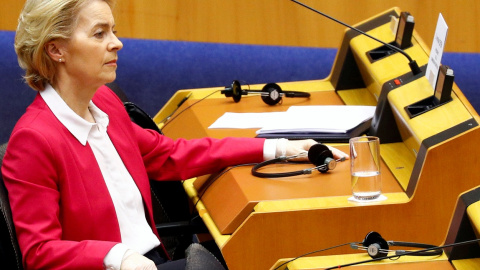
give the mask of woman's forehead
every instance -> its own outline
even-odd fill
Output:
[[[93,28],[98,26],[103,27],[112,27],[114,24],[114,18],[109,5],[104,1],[98,0],[89,2],[80,9],[78,16],[78,26]]]

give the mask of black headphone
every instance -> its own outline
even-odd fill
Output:
[[[302,153],[298,155],[286,157],[281,157],[265,161],[256,165],[252,169],[252,175],[263,178],[274,178],[287,177],[305,174],[311,174],[313,170],[317,170],[322,173],[325,173],[329,170],[333,170],[336,166],[337,161],[344,161],[345,159],[336,160],[333,158],[333,154],[328,148],[328,147],[322,144],[315,144],[309,149],[308,153],[308,157],[309,161],[317,167],[301,170],[288,172],[278,173],[264,173],[258,172],[259,169],[265,166],[290,159],[296,158],[306,154]]]
[[[358,249],[367,250],[367,252],[372,259],[376,259],[388,256],[388,251],[394,251],[395,255],[426,256],[431,256],[442,255],[442,249],[421,251],[410,254],[404,250],[389,250],[389,246],[398,246],[416,248],[424,249],[437,248],[437,246],[428,244],[416,243],[410,242],[406,242],[388,241],[384,240],[378,232],[372,231],[366,235],[365,239],[361,242],[362,246],[355,244],[351,244],[352,249]]]
[[[234,102],[239,102],[242,95],[248,95],[248,93],[256,93],[260,94],[262,99],[266,104],[271,105],[276,105],[282,100],[282,96],[289,97],[303,97],[307,98],[310,97],[310,93],[306,92],[294,91],[283,91],[277,84],[273,83],[269,83],[264,86],[261,90],[243,90],[239,81],[235,80],[231,83],[231,87],[224,87],[226,88],[220,92],[227,97],[233,97]]]

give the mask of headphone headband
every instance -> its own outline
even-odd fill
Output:
[[[387,241],[382,238],[380,234],[374,231],[370,231],[366,236],[362,243],[363,247],[362,249],[366,249],[368,254],[371,258],[376,259],[388,256],[389,246],[396,246],[416,248],[425,249],[435,248],[438,246],[428,244],[409,242],[391,241]],[[430,250],[422,251],[410,254],[404,254],[407,252],[404,250],[395,250],[395,255],[399,255],[422,256],[434,256],[441,255],[442,251],[440,248],[436,250]],[[352,248],[356,248],[353,245]]]
[[[283,91],[280,86],[275,83],[269,83],[264,86],[261,90],[245,90],[241,89],[241,85],[238,80],[234,80],[229,88],[228,86],[220,92],[227,97],[232,97],[236,103],[240,101],[242,95],[246,95],[249,93],[256,93],[260,94],[262,99],[266,104],[271,105],[276,105],[281,101],[283,96],[291,98],[298,97],[302,97],[306,98],[310,97],[310,93],[306,92],[296,91]]]
[[[298,157],[298,156],[285,157],[281,157],[265,161],[258,164],[253,167],[251,171],[252,175],[263,178],[275,178],[288,177],[306,174],[311,174],[315,170],[325,173],[329,170],[333,170],[336,166],[336,161],[333,157],[333,153],[324,145],[319,143],[314,145],[309,149],[308,154],[309,161],[317,167],[307,169],[287,172],[275,173],[263,173],[258,171],[260,168],[276,163],[284,161]]]

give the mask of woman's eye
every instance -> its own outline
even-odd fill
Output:
[[[102,38],[104,34],[104,32],[102,31],[100,32],[98,32],[93,35],[98,38]]]

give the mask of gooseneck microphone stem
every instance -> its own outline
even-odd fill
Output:
[[[416,62],[416,61],[411,58],[406,52],[401,49],[397,47],[382,41],[358,29],[328,15],[307,5],[300,2],[296,0],[291,0],[291,1],[304,7],[331,20],[332,20],[357,32],[370,38],[382,44],[395,51],[400,53],[406,57],[408,59],[410,68],[411,68],[413,74],[416,75],[421,73],[421,71]]]

